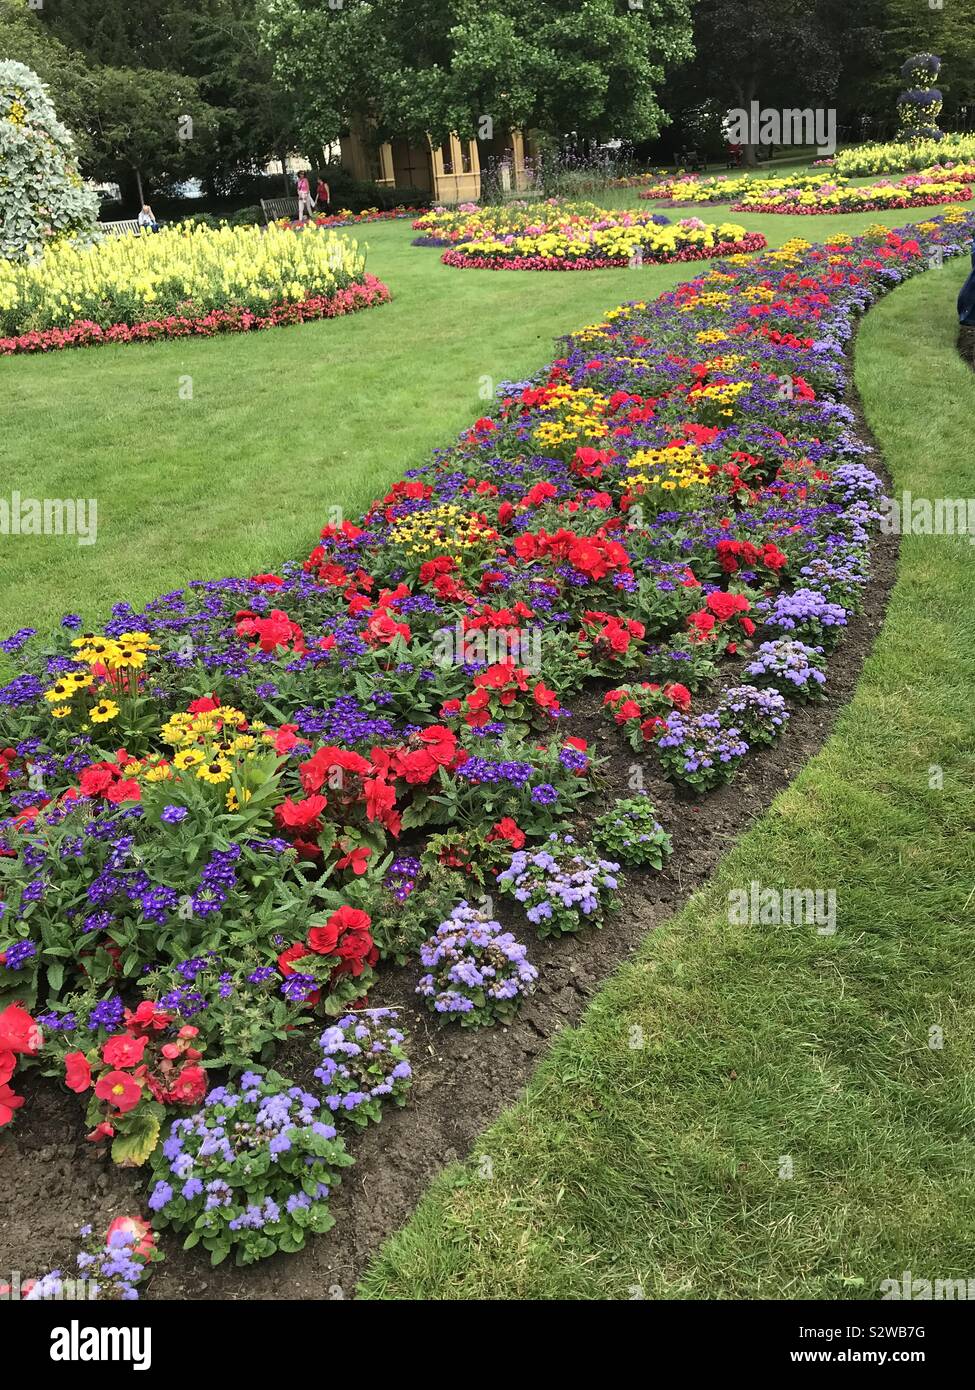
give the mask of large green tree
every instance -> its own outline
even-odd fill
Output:
[[[354,115],[374,121],[379,137],[429,134],[440,140],[453,130],[470,137],[483,131],[486,116],[497,127],[535,128],[555,137],[603,138],[621,133],[640,138],[654,137],[666,119],[657,99],[666,69],[691,55],[689,0],[578,0],[326,0],[267,0],[266,41],[275,54],[278,79],[297,89],[306,139],[320,145],[336,137]]]

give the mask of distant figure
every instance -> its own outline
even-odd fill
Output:
[[[314,203],[315,207],[323,206],[326,213],[328,212],[330,201],[330,191],[329,186],[323,177],[319,177],[318,179]]]
[[[147,230],[153,232],[159,232],[160,228],[155,216],[150,206],[146,203],[144,203],[138,215],[137,221],[140,231]]]
[[[972,254],[972,270],[962,287],[958,297],[957,306],[960,324],[967,328],[975,329],[975,241],[973,241]]]
[[[311,217],[313,210],[309,181],[306,172],[302,172],[299,177],[297,183],[298,213],[298,220],[301,224],[307,217]]]

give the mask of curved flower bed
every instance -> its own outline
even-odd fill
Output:
[[[242,331],[348,313],[389,298],[385,286],[365,273],[365,260],[355,243],[332,235],[299,240],[275,226],[264,231],[253,227],[212,229],[182,223],[157,234],[108,239],[91,248],[61,246],[48,250],[33,264],[0,263],[0,353],[42,351],[107,342],[144,341],[167,337]]]
[[[622,228],[639,228],[668,225],[669,219],[662,214],[620,209],[606,210],[591,202],[567,202],[552,197],[544,202],[517,202],[483,208],[473,204],[462,204],[457,209],[438,207],[418,218],[412,226],[421,234],[412,241],[416,246],[447,247],[487,240],[509,240],[515,237],[563,236],[572,239],[585,238],[594,233]]]
[[[339,317],[391,300],[390,289],[374,275],[365,272],[361,282],[331,294],[274,306],[268,314],[257,315],[246,309],[215,310],[198,317],[175,315],[129,325],[118,323],[105,329],[89,321],[77,321],[66,329],[47,329],[0,339],[0,355],[55,351],[75,347],[87,347],[115,343],[146,342],[193,336],[211,337],[223,333],[238,333],[298,324],[318,319]]]
[[[758,187],[751,189],[733,205],[733,210],[788,215],[808,215],[846,213],[931,206],[971,199],[972,194],[968,182],[920,176],[910,176],[895,183],[879,183],[865,187],[841,187],[829,182],[807,188],[780,185],[772,192]]]
[[[544,271],[587,270],[695,260],[751,253],[767,246],[765,237],[735,224],[709,225],[694,219],[686,219],[672,226],[617,227],[586,233],[551,233],[489,239],[467,243],[444,252],[441,258],[445,265],[463,268]]]
[[[704,176],[693,174],[666,175],[653,181],[640,192],[639,197],[644,200],[659,201],[670,207],[682,207],[730,203],[755,190],[772,190],[782,187],[804,187],[822,182],[823,176],[812,172],[796,173],[790,178],[773,178],[751,174]]]
[[[290,1251],[332,1223],[327,1198],[350,1156],[342,1126],[376,1120],[385,1098],[399,1104],[412,1074],[407,1038],[365,1005],[383,962],[409,962],[433,1015],[478,1027],[509,1016],[536,981],[523,937],[595,930],[613,905],[626,863],[661,863],[669,843],[651,808],[625,803],[594,826],[594,856],[569,834],[599,764],[574,722],[585,700],[689,797],[708,794],[787,728],[792,705],[821,696],[832,651],[859,605],[882,490],[840,400],[850,368],[843,354],[856,320],[879,295],[943,255],[966,253],[975,217],[958,209],[913,229],[788,247],[709,270],[651,303],[626,304],[567,338],[557,359],[531,380],[501,383],[497,407],[433,460],[392,485],[356,524],[327,525],[307,557],[271,573],[193,583],[135,610],[121,601],[100,630],[67,613],[53,640],[23,629],[1,645],[22,667],[0,694],[0,1124],[16,1122],[22,1070],[38,1064],[83,1100],[94,1146],[110,1142],[118,1161],[154,1169],[149,1209],[205,1246],[214,1261]],[[344,1062],[318,1068],[316,1094],[252,1063],[305,1037]],[[469,902],[492,882],[512,902],[515,933]],[[203,1060],[229,1075],[200,1105]],[[322,1035],[320,1013],[342,1021]]]
[[[328,215],[314,213],[311,218],[301,222],[287,218],[280,219],[275,225],[287,229],[298,231],[312,229],[333,229],[370,223],[415,218],[424,212],[422,208],[403,205],[392,209],[367,208],[357,212],[347,211]]]

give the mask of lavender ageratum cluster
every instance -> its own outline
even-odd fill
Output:
[[[138,1285],[153,1254],[152,1238],[147,1241],[144,1232],[136,1229],[136,1223],[132,1221],[129,1229],[110,1229],[105,1238],[94,1238],[91,1226],[81,1227],[83,1243],[76,1257],[77,1274],[67,1277],[58,1268],[38,1277],[22,1295],[23,1301],[69,1300],[74,1301],[135,1301],[139,1299]]]
[[[598,818],[592,827],[592,842],[601,853],[632,867],[662,869],[664,861],[672,852],[671,838],[657,820],[654,808],[647,795],[618,800],[613,807]]]
[[[738,729],[750,746],[773,743],[783,731],[790,716],[785,699],[781,693],[774,689],[745,684],[727,689],[718,704],[717,711],[723,722]]]
[[[440,1019],[459,1021],[463,1027],[475,1027],[510,1020],[523,997],[533,992],[539,972],[528,960],[526,947],[494,921],[462,900],[420,949],[421,962],[428,972],[419,979],[416,991]]]
[[[592,857],[579,851],[572,836],[552,832],[545,846],[535,851],[518,850],[514,853],[508,867],[498,876],[497,885],[500,890],[511,895],[522,907],[528,920],[533,924],[539,937],[558,936],[577,931],[587,926],[601,927],[607,911],[619,906],[616,891],[620,885],[620,863]]]
[[[824,652],[822,647],[813,647],[799,641],[784,639],[760,644],[753,660],[746,665],[744,673],[758,684],[772,686],[788,697],[809,701],[823,698],[823,687],[826,682]]]
[[[187,1245],[202,1244],[216,1265],[234,1250],[237,1264],[246,1265],[280,1251],[291,1253],[303,1247],[307,1233],[324,1233],[335,1223],[326,1200],[340,1178],[339,1170],[354,1163],[332,1124],[319,1116],[320,1100],[275,1073],[243,1072],[237,1086],[216,1087],[207,1094],[201,1111],[173,1122],[167,1138],[152,1154],[154,1183],[148,1204],[160,1226],[170,1225],[187,1235]]]
[[[390,1008],[376,1008],[343,1017],[321,1034],[319,1043],[324,1058],[314,1074],[321,1083],[326,1105],[332,1113],[361,1126],[381,1119],[383,1102],[388,1098],[398,1105],[403,1105],[412,1082],[412,1070],[404,1048],[405,1034],[394,1026],[398,1011]]]
[[[720,714],[708,711],[695,716],[674,710],[666,717],[666,730],[657,738],[657,746],[664,775],[677,785],[697,793],[711,790],[731,780],[740,761],[750,748],[737,726],[723,723]]]
[[[800,588],[791,593],[783,593],[774,598],[762,600],[756,608],[766,626],[822,646],[827,649],[835,645],[848,621],[848,612],[842,605],[830,601],[824,594],[813,588]]]

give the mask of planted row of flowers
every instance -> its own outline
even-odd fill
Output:
[[[917,170],[929,173],[934,166],[970,165],[975,159],[975,134],[948,133],[939,138],[868,143],[839,151],[830,162],[838,173],[853,177],[895,173],[907,170]]]
[[[766,247],[765,237],[730,223],[717,227],[689,218],[672,226],[661,213],[603,209],[592,203],[567,203],[552,198],[544,203],[520,203],[481,208],[469,203],[457,209],[436,208],[413,223],[419,233],[414,245],[448,247],[441,258],[445,264],[463,268],[522,270],[586,270],[699,259],[750,252]]]
[[[356,212],[348,210],[332,214],[316,213],[303,221],[289,218],[279,219],[276,225],[282,228],[298,231],[318,229],[336,229],[376,222],[382,222],[417,218],[424,210],[418,207],[402,205],[391,209],[366,208]]]
[[[482,207],[473,203],[462,204],[455,208],[438,206],[418,217],[412,227],[421,234],[414,239],[414,245],[446,247],[482,240],[508,240],[518,236],[539,237],[549,233],[586,236],[594,231],[668,225],[668,219],[662,214],[620,209],[607,210],[590,201],[573,201],[552,198],[541,201],[518,201]]]
[[[123,600],[97,628],[71,612],[53,640],[23,629],[1,645],[23,668],[0,691],[0,1123],[16,1117],[20,1069],[40,1065],[83,1098],[92,1144],[152,1170],[149,1210],[217,1261],[291,1250],[330,1224],[328,1196],[349,1162],[353,1130],[405,1098],[412,1066],[399,1020],[369,1000],[384,964],[409,968],[418,1000],[440,1019],[475,1027],[510,1018],[538,981],[527,938],[597,929],[617,902],[628,869],[661,867],[671,844],[645,796],[612,804],[575,840],[580,807],[595,789],[599,760],[574,727],[588,703],[686,797],[707,794],[786,729],[795,703],[822,695],[830,653],[861,601],[881,488],[840,400],[849,374],[844,352],[856,319],[882,293],[943,255],[965,253],[975,220],[959,208],[910,230],[803,244],[715,266],[653,302],[625,305],[566,339],[558,359],[533,379],[500,384],[498,405],[430,463],[393,484],[359,521],[327,525],[310,554],[275,573],[193,583],[136,609]],[[304,1085],[264,1069],[284,1043],[318,1039]],[[506,904],[503,921],[479,904],[486,889]]]
[[[828,181],[809,188],[777,180],[774,188],[753,187],[733,203],[733,210],[793,215],[832,214],[932,206],[971,199],[971,187],[967,181],[909,175],[896,183],[881,182],[868,186],[843,186]]]
[[[763,249],[768,244],[764,236],[733,223],[710,225],[695,219],[685,219],[672,226],[617,227],[585,233],[548,232],[541,235],[473,241],[443,252],[442,263],[459,268],[506,270],[562,271],[630,267],[649,264],[680,262],[746,254]]]
[[[111,238],[92,247],[61,245],[48,249],[33,263],[0,262],[0,355],[112,343],[244,331],[346,314],[390,298],[384,284],[365,272],[365,260],[354,242],[335,237],[295,238],[278,228],[210,228],[182,223],[150,237]]]
[[[639,197],[644,200],[663,202],[669,206],[688,206],[730,203],[756,190],[773,189],[782,184],[804,187],[821,183],[824,175],[811,171],[796,173],[788,177],[772,178],[755,174],[745,174],[708,176],[687,172],[647,174],[620,181],[621,186],[640,188]]]

